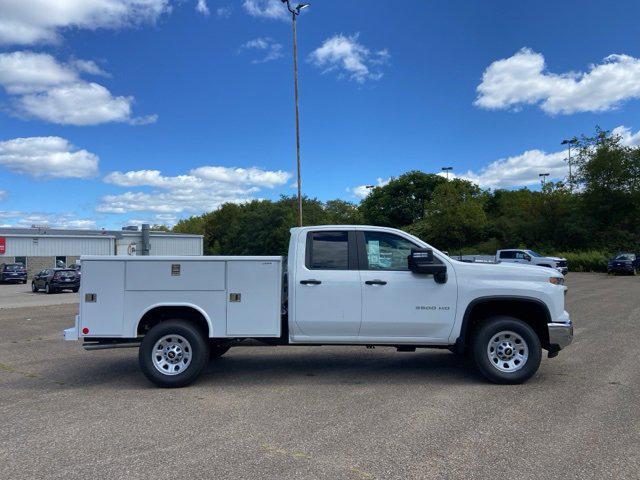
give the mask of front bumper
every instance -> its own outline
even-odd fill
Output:
[[[613,265],[607,267],[607,272],[610,273],[633,273],[634,271],[634,266],[632,265]]]
[[[560,350],[566,347],[572,343],[574,334],[573,324],[570,320],[566,323],[548,323],[549,342],[549,346],[548,350],[549,354],[549,358],[556,356]]]

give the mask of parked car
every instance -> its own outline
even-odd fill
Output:
[[[11,264],[0,264],[0,283],[10,282],[17,283],[21,283],[26,284],[27,280],[27,271],[23,265],[18,263],[13,263]]]
[[[554,269],[531,266],[463,263],[445,255],[407,232],[383,227],[361,226],[323,226],[292,228],[288,256],[222,256],[186,257],[82,256],[83,275],[79,311],[74,327],[64,330],[65,340],[83,340],[86,350],[138,347],[141,370],[152,382],[165,387],[179,387],[193,382],[211,358],[221,357],[230,348],[245,345],[245,339],[256,339],[265,345],[334,345],[391,346],[402,352],[412,352],[419,348],[447,348],[462,355],[468,351],[481,372],[493,383],[523,383],[537,372],[544,348],[552,358],[573,341],[573,327],[565,306],[564,277]]]
[[[640,255],[638,254],[626,252],[618,254],[608,262],[607,269],[607,274],[618,273],[624,273],[634,275],[640,272]]]
[[[74,292],[78,292],[80,285],[80,278],[73,269],[59,268],[44,269],[36,275],[32,280],[32,291],[36,292],[42,289],[49,294],[58,292],[64,290],[71,290]]]
[[[566,258],[550,257],[546,257],[528,249],[503,249],[496,252],[496,260],[500,262],[515,263],[534,265],[552,268],[565,275],[568,273],[568,266]]]

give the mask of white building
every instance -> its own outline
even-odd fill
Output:
[[[120,231],[96,230],[73,230],[40,228],[0,228],[0,263],[23,263],[31,276],[43,269],[75,263],[81,255],[149,255],[172,256],[195,256],[203,254],[203,236],[148,230],[146,225],[140,230],[128,227]]]

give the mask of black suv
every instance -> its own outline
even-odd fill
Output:
[[[607,267],[607,273],[625,273],[633,275],[640,271],[640,255],[633,253],[618,253],[613,259],[609,260]]]
[[[74,292],[78,292],[80,285],[80,276],[77,275],[75,270],[63,268],[52,268],[43,270],[34,277],[32,281],[32,291],[36,292],[43,288],[47,294],[49,294],[58,292],[64,290],[71,290]]]
[[[0,264],[0,283],[10,282],[27,283],[27,272],[25,268],[22,264],[16,263],[11,264]]]

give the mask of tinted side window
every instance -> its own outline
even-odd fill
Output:
[[[313,232],[308,234],[306,264],[307,268],[311,269],[334,270],[349,270],[349,251],[348,232],[343,232]]]
[[[516,255],[516,259],[525,259],[527,255],[523,252],[517,252]]]
[[[515,252],[511,251],[504,251],[500,253],[500,258],[503,259],[514,259],[515,257]]]
[[[403,238],[393,234],[381,232],[364,232],[368,270],[408,270],[408,258],[413,248],[418,248],[413,243]]]

